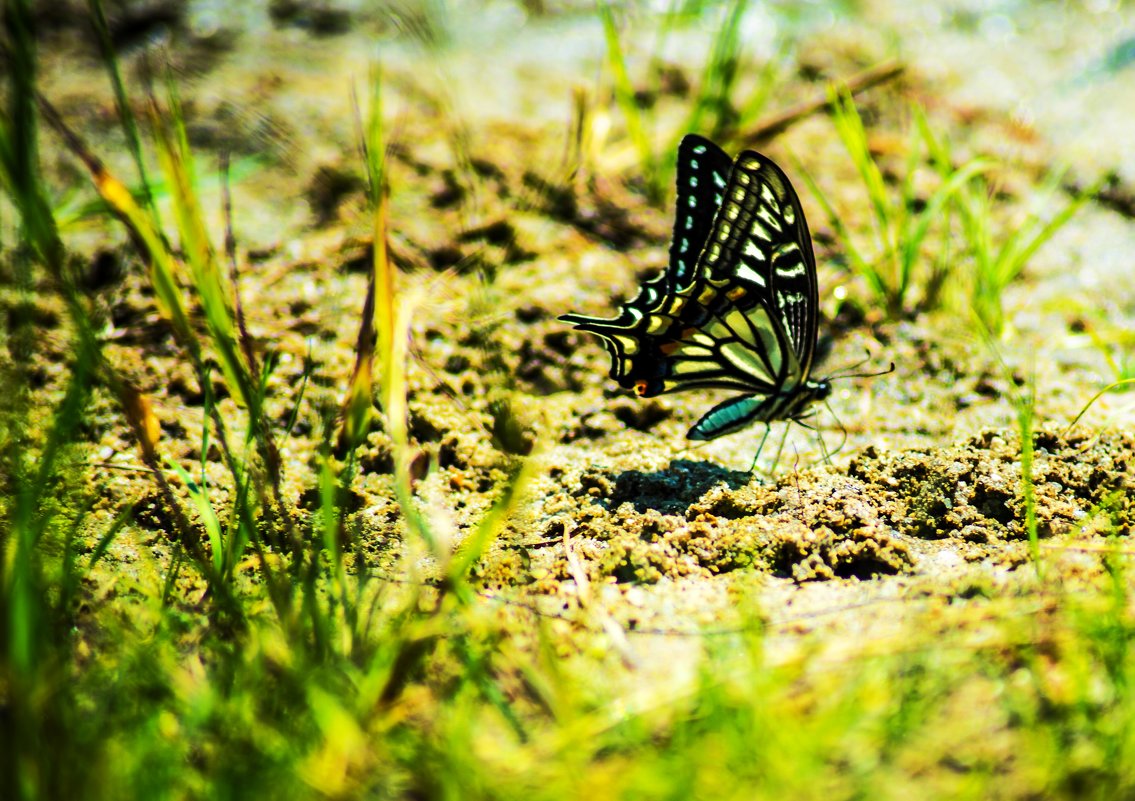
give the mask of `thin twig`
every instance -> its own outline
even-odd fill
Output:
[[[765,143],[779,135],[798,122],[820,111],[830,111],[832,102],[829,92],[825,89],[824,93],[780,112],[760,123],[750,130],[742,133],[739,138],[744,145],[756,147]],[[842,83],[852,96],[856,95],[870,88],[897,78],[905,72],[907,66],[900,62],[891,60],[877,65],[854,75]]]

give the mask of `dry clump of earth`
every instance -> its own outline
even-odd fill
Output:
[[[751,474],[680,459],[655,472],[586,470],[564,490],[579,501],[578,513],[554,517],[535,544],[513,531],[478,570],[485,585],[527,584],[535,592],[554,592],[558,582],[574,578],[565,550],[570,546],[579,554],[591,582],[652,583],[664,579],[706,578],[744,568],[799,581],[862,579],[921,571],[921,555],[949,549],[971,563],[1020,557],[1011,544],[1028,539],[1018,436],[989,429],[970,439],[945,448],[882,453],[871,447],[853,457],[845,471],[822,466],[789,473],[770,485]],[[1131,531],[1133,509],[1131,496],[1135,439],[1127,434],[1074,435],[1062,440],[1059,432],[1047,428],[1034,434],[1033,506],[1038,538]]]

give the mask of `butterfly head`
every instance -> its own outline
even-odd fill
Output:
[[[808,391],[813,402],[821,402],[827,399],[831,392],[832,388],[831,381],[827,379],[823,379],[818,381],[808,381],[806,385]]]
[[[777,397],[783,398],[783,403],[778,407],[778,412],[773,419],[797,419],[810,416],[815,412],[812,408],[815,404],[825,402],[831,393],[832,385],[829,379],[809,380],[800,385],[792,392],[783,394]]]

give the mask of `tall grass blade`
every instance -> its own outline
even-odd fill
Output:
[[[189,324],[187,311],[177,277],[178,269],[167,243],[149,215],[139,204],[126,185],[109,172],[100,159],[95,156],[80,137],[67,126],[51,104],[41,96],[40,109],[46,122],[60,135],[68,149],[85,165],[99,194],[130,233],[142,259],[150,268],[150,277],[159,311],[170,322],[179,341],[197,361],[200,357],[200,348]]]
[[[941,219],[951,199],[970,182],[995,166],[995,162],[988,159],[977,158],[950,173],[948,177],[937,187],[926,202],[924,209],[912,218],[909,226],[902,238],[901,262],[903,266],[903,281],[900,285],[900,295],[904,295],[909,286],[909,277],[920,256],[923,245],[932,226]]]
[[[35,38],[30,4],[25,0],[9,0],[4,5],[3,17],[0,21],[7,36],[8,47],[1,53],[8,77],[7,110],[0,131],[0,157],[2,164],[3,183],[17,208],[27,241],[35,251],[39,260],[57,280],[62,278],[64,251],[40,173],[35,83],[37,71]]]
[[[1082,418],[1097,401],[1104,395],[1118,388],[1135,385],[1135,378],[1129,378],[1110,383],[1094,394],[1091,399],[1087,402],[1076,416],[1061,434],[1061,439],[1067,439],[1068,436]]]
[[[189,474],[173,460],[168,460],[167,464],[180,478],[196,508],[207,535],[211,553],[212,565],[212,572],[217,576],[223,575],[224,567],[224,543],[220,522],[210,501],[206,489],[191,478]]]
[[[711,113],[714,121],[711,129],[711,138],[720,139],[734,123],[736,114],[733,108],[731,98],[738,73],[741,50],[740,26],[748,6],[748,0],[734,0],[726,12],[724,23],[718,29],[703,74],[697,98],[683,131],[701,131],[704,117]]]
[[[535,460],[528,458],[505,484],[500,495],[490,510],[478,523],[475,529],[463,542],[460,552],[451,560],[448,571],[450,585],[461,588],[461,595],[466,602],[472,599],[466,586],[466,578],[471,567],[482,557],[489,546],[498,536],[507,520],[513,516],[527,486],[533,476]]]
[[[1038,579],[1043,579],[1045,572],[1039,540],[1036,492],[1033,471],[1035,457],[1036,387],[1035,376],[1031,375],[1023,387],[1017,388],[1012,369],[1005,360],[993,332],[987,329],[980,329],[984,341],[994,354],[1009,386],[1014,388],[1011,395],[1011,400],[1016,413],[1018,433],[1020,440],[1021,495],[1025,509],[1025,526],[1030,554]],[[979,328],[982,321],[978,320]]]
[[[133,504],[128,504],[122,509],[100,537],[91,552],[87,561],[86,569],[89,574],[108,552],[114,541],[126,526],[131,522],[135,508]]]
[[[1017,279],[1032,256],[1072,219],[1085,203],[1096,195],[1099,185],[1078,194],[1056,214],[1044,222],[1039,212],[1030,212],[1021,223],[1014,225],[995,242],[990,186],[983,184],[970,191],[959,194],[956,206],[962,219],[967,248],[973,261],[973,274],[971,294],[973,310],[980,323],[996,336],[1001,336],[1004,327],[1003,293]],[[1062,174],[1054,171],[1041,189],[1042,207],[1060,192]]]
[[[387,237],[388,223],[388,193],[381,111],[381,73],[376,69],[372,76],[371,101],[364,145],[372,206],[373,259],[368,295],[372,294],[376,351],[379,360],[379,395],[386,431],[393,443],[395,490],[408,529],[437,552],[437,542],[415,507],[412,496],[411,462],[414,457],[409,443],[407,395],[405,369],[412,303],[398,294],[396,267],[390,257]]]
[[[832,90],[831,101],[833,124],[865,188],[873,214],[874,252],[868,255],[854,246],[848,229],[825,196],[810,178],[806,180],[847,251],[850,265],[868,284],[892,317],[911,312],[909,298],[916,288],[923,290],[913,311],[930,309],[938,305],[940,288],[948,267],[940,257],[937,265],[919,270],[931,230],[939,229],[944,240],[948,239],[950,201],[978,176],[993,166],[991,160],[976,158],[957,168],[950,164],[929,128],[921,109],[914,108],[915,124],[910,130],[904,175],[896,199],[888,190],[880,168],[871,152],[865,129],[850,92],[844,87]],[[926,149],[939,167],[941,181],[919,211],[915,188],[915,176]]]
[[[863,277],[868,283],[871,289],[880,297],[885,297],[888,291],[888,286],[884,281],[880,272],[872,267],[857,246],[849,228],[841,215],[837,213],[829,198],[811,175],[798,160],[794,160],[797,172],[817,200],[827,219],[828,223],[834,230],[853,271]]]
[[[778,48],[775,54],[761,65],[756,81],[758,86],[745,103],[741,111],[738,126],[743,129],[750,128],[764,113],[781,79],[793,47],[792,42],[785,40]]]
[[[190,267],[194,291],[205,314],[211,342],[217,353],[221,369],[235,399],[248,409],[252,419],[258,421],[260,397],[238,340],[234,313],[225,279],[205,224],[195,185],[193,164],[176,89],[171,79],[167,79],[170,112],[168,117],[161,112],[155,99],[151,98],[151,119],[159,161],[167,178],[171,183],[171,197],[181,245]]]
[[[339,438],[341,450],[352,451],[364,441],[370,429],[373,406],[373,365],[375,350],[375,284],[373,273],[368,283],[355,351],[356,358],[346,396],[342,405],[342,425]]]
[[[159,229],[161,228],[160,216],[151,190],[153,186],[149,178],[142,152],[141,140],[136,118],[130,105],[120,70],[116,51],[112,40],[101,0],[89,0],[88,5],[92,22],[99,44],[101,56],[109,77],[114,94],[119,123],[127,139],[127,145],[135,164],[143,191],[143,196],[148,213]]]
[[[833,87],[830,95],[833,121],[838,135],[862,180],[867,191],[867,195],[875,214],[876,234],[880,239],[882,253],[894,254],[896,248],[892,233],[890,202],[882,175],[871,153],[865,130],[854,100],[846,87]]]
[[[270,372],[270,365],[264,365],[263,370],[258,361],[253,340],[248,328],[239,286],[240,282],[240,273],[238,265],[236,237],[234,233],[230,179],[230,164],[229,155],[226,151],[221,154],[220,163],[222,206],[225,230],[224,235],[224,248],[229,267],[229,285],[232,291],[235,319],[242,352],[251,374],[260,376],[260,385],[257,395],[264,398],[267,390],[265,385]]]

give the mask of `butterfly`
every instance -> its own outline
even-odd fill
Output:
[[[767,157],[748,149],[733,159],[709,140],[691,133],[683,138],[678,148],[676,216],[667,269],[642,285],[637,295],[622,306],[613,320],[570,313],[558,318],[600,338],[613,360],[609,376],[641,397],[701,388],[725,388],[742,392],[709,409],[689,430],[688,439],[709,440],[739,431],[754,423],[766,423],[765,438],[774,420],[802,421],[812,405],[829,397],[831,381],[810,379],[817,347],[818,299],[816,268],[809,232],[798,197],[783,171]]]

